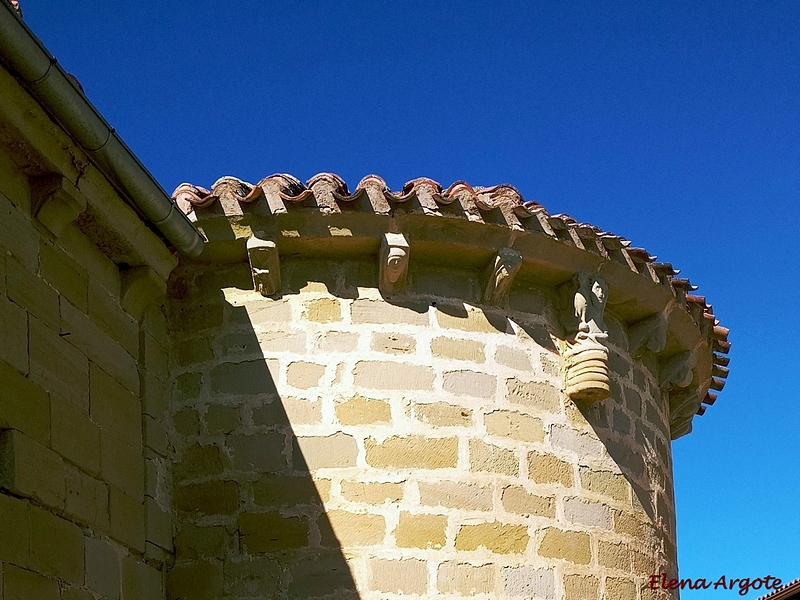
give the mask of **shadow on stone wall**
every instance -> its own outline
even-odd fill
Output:
[[[258,598],[313,598],[335,594],[335,598],[358,598],[355,584],[323,507],[324,481],[315,485],[276,385],[278,361],[263,358],[258,334],[245,307],[225,303],[221,287],[253,288],[241,269],[201,272],[196,279],[185,271],[174,276],[170,288],[169,316],[173,332],[173,358],[176,376],[172,402],[174,459],[172,495],[176,518],[176,563],[168,575],[168,600],[204,600]]]

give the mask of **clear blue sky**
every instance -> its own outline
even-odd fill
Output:
[[[529,199],[624,236],[681,269],[707,295],[723,325],[731,327],[731,377],[717,404],[695,422],[695,432],[674,444],[680,570],[683,577],[800,577],[799,415],[797,395],[800,275],[800,1],[628,2],[393,2],[137,1],[133,2],[22,0],[26,21],[67,70],[78,77],[89,97],[169,192],[183,180],[209,187],[219,176],[232,175],[253,182],[275,172],[289,172],[304,180],[321,171],[337,172],[353,187],[367,173],[381,174],[394,189],[414,177],[427,176],[447,185],[460,178],[477,185],[512,183]],[[734,591],[685,591],[688,600],[741,597]]]

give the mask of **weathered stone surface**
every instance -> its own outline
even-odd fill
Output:
[[[490,472],[513,476],[517,476],[519,472],[519,462],[513,451],[486,443],[480,440],[472,439],[469,442],[470,470],[476,472]]]
[[[29,317],[30,341],[30,378],[44,389],[84,411],[88,414],[89,364],[85,355],[34,317]]]
[[[156,545],[170,552],[173,550],[173,531],[172,514],[162,509],[156,501],[152,498],[146,496],[145,501],[146,529],[146,541]]]
[[[318,520],[318,524],[322,537],[322,545],[330,547],[336,547],[345,546],[349,547],[378,545],[383,541],[385,534],[385,520],[383,516],[363,513],[356,513],[340,510],[328,510]]]
[[[495,394],[497,385],[497,380],[495,376],[484,373],[463,370],[465,371],[452,371],[443,373],[443,387],[444,391],[457,395],[485,398],[493,398]]]
[[[310,301],[306,303],[306,318],[310,321],[324,323],[342,320],[342,311],[340,302],[334,298],[321,298]]]
[[[375,423],[388,423],[391,419],[391,411],[389,403],[385,401],[373,399],[366,399],[360,396],[356,396],[343,402],[335,404],[335,413],[338,420],[342,425],[359,425]]]
[[[35,275],[13,257],[6,257],[6,286],[8,298],[18,306],[23,308],[38,319],[42,324],[57,331],[60,325],[59,306],[59,295],[44,279]]]
[[[562,425],[555,425],[551,428],[550,437],[552,444],[559,448],[574,452],[581,457],[595,456],[599,457],[604,455],[605,449],[601,441],[588,433],[577,431],[568,426]]]
[[[109,492],[110,532],[112,537],[127,546],[141,553],[144,551],[146,538],[146,528],[144,508],[142,499],[132,497],[110,485]]]
[[[579,498],[566,498],[564,501],[564,513],[567,520],[572,522],[594,527],[609,529],[612,527],[612,519],[611,512],[608,506],[598,503],[588,502]]]
[[[413,354],[416,348],[416,343],[413,336],[401,334],[384,332],[373,332],[371,339],[371,347],[374,351],[393,354]]]
[[[530,540],[526,526],[492,522],[488,522],[475,525],[462,525],[457,532],[455,540],[455,549],[468,551],[477,549],[481,546],[494,553],[501,554],[524,553]]]
[[[182,600],[190,598],[197,600],[214,600],[223,594],[223,576],[222,563],[218,561],[197,561],[176,566],[168,571],[166,587],[168,600]]]
[[[428,573],[425,561],[414,559],[391,560],[374,559],[369,561],[370,577],[369,583],[370,589],[381,592],[395,594],[424,594],[428,587]]]
[[[121,583],[120,561],[116,551],[111,545],[104,541],[87,537],[85,541],[86,585],[92,590],[112,599],[120,599]]]
[[[285,506],[320,505],[321,503],[318,491],[312,479],[306,475],[294,476],[279,474],[265,474],[253,483],[253,498],[256,505],[275,508]]]
[[[0,487],[9,490],[16,495],[32,498],[59,511],[64,507],[65,497],[65,475],[63,461],[58,454],[16,430],[0,431]]]
[[[482,310],[469,308],[464,315],[454,315],[439,309],[435,311],[437,322],[440,327],[445,328],[459,329],[465,331],[487,333],[505,333],[505,320],[492,318],[491,321]]]
[[[606,596],[610,598],[626,598],[635,597],[637,586],[634,580],[629,578],[607,577],[605,580],[605,584]]]
[[[354,301],[351,308],[351,316],[353,324],[372,323],[378,324],[385,323],[396,323],[423,326],[428,325],[428,305],[418,304],[406,306],[395,305],[380,301],[360,299]]]
[[[521,371],[529,372],[532,368],[530,359],[527,353],[523,348],[519,348],[508,346],[498,346],[494,358],[498,364],[512,368]]]
[[[469,597],[479,594],[488,594],[494,591],[496,578],[494,566],[490,564],[478,565],[478,566],[467,563],[461,563],[454,561],[448,561],[439,565],[437,573],[437,586],[439,591],[443,593],[451,593]]]
[[[3,408],[0,412],[0,429],[17,429],[32,439],[46,446],[50,440],[50,404],[48,396],[45,390],[31,381],[0,360],[0,404]]]
[[[262,434],[242,435],[232,435],[227,438],[226,443],[231,452],[233,467],[239,471],[271,472],[287,469],[287,462],[285,452],[285,437],[282,433],[270,432]]]
[[[557,528],[549,527],[544,530],[544,533],[541,543],[538,550],[539,556],[564,559],[577,564],[589,564],[591,557],[590,539],[587,533],[572,531],[565,531]]]
[[[375,505],[380,505],[386,502],[396,502],[402,499],[403,495],[403,483],[366,482],[352,481],[341,481],[341,493],[343,498],[351,502],[365,503]]]
[[[545,433],[541,419],[514,411],[504,410],[496,410],[483,416],[488,434],[500,437],[509,438],[529,442],[540,442],[544,440]]]
[[[358,333],[331,331],[321,334],[316,343],[319,350],[323,352],[344,353],[352,352],[357,347],[358,341]]]
[[[318,386],[325,371],[324,365],[302,361],[297,361],[288,365],[286,375],[288,385],[298,388],[307,389]]]
[[[506,486],[502,493],[502,504],[504,509],[509,512],[522,515],[543,516],[541,517],[555,518],[555,501],[553,497],[545,497],[528,492],[521,486]]]
[[[435,403],[423,404],[421,403],[415,404],[414,409],[418,419],[424,423],[439,427],[456,426],[462,426],[469,427],[472,423],[472,410],[464,407],[443,402],[433,402]]]
[[[179,487],[175,492],[175,507],[181,511],[212,515],[230,514],[236,511],[239,505],[239,490],[236,481],[212,481],[201,483]]]
[[[237,597],[254,597],[268,598],[274,595],[281,585],[281,566],[280,562],[270,557],[263,556],[259,557],[244,556],[236,560],[226,560],[223,568],[224,582],[224,589],[226,594]]]
[[[240,395],[277,394],[274,375],[277,371],[277,364],[262,360],[255,360],[236,363],[224,363],[213,368],[210,373],[211,391],[225,394]]]
[[[414,435],[405,437],[391,437],[380,443],[370,438],[365,440],[366,458],[368,465],[376,467],[435,469],[453,467],[457,466],[458,456],[458,438],[429,438]]]
[[[161,572],[155,568],[143,562],[138,561],[129,556],[122,558],[122,582],[123,598],[126,600],[129,598],[156,598],[163,597],[165,592],[164,589]]]
[[[253,554],[260,554],[300,548],[308,545],[308,522],[302,517],[285,517],[277,512],[267,512],[265,513],[243,513],[239,515],[238,525],[241,542],[244,550]]]
[[[240,424],[240,407],[236,405],[223,405],[213,404],[208,406],[204,419],[208,433],[213,434],[230,434],[236,430]]]
[[[62,298],[60,303],[61,313],[61,330],[60,334],[66,341],[77,349],[128,390],[134,394],[140,394],[140,385],[138,369],[135,359],[124,347],[95,322]]]
[[[331,594],[338,591],[345,597],[353,592],[355,586],[348,566],[341,554],[341,550],[320,551],[309,557],[298,560],[289,566],[289,579],[288,594],[290,598],[299,600],[309,598],[314,598]]]
[[[565,600],[593,600],[599,597],[599,579],[593,575],[573,574],[564,574]],[[613,598],[636,598],[636,593],[634,588],[633,594],[619,596],[606,594],[606,597]]]
[[[560,411],[561,403],[559,391],[549,384],[536,382],[528,382],[519,380],[515,378],[506,379],[507,393],[508,401],[513,404],[518,404],[545,411],[555,413]]]
[[[443,337],[436,337],[431,342],[431,351],[433,356],[443,358],[481,363],[485,362],[485,344],[472,340],[468,340]]]
[[[266,355],[274,355],[287,352],[298,353],[304,352],[306,347],[306,336],[304,332],[288,331],[273,331],[258,331],[256,338],[259,349]],[[255,350],[253,336],[250,331],[238,334],[238,341],[232,336],[219,338],[220,346],[229,353],[237,341],[243,352],[251,352]]]
[[[630,571],[631,567],[631,561],[630,550],[625,544],[618,542],[609,542],[601,539],[598,543],[598,564],[602,566],[626,571]]]
[[[426,548],[441,549],[446,544],[447,515],[412,514],[407,512],[401,512],[398,525],[394,532],[397,547],[428,549]]]
[[[84,538],[81,529],[76,525],[45,510],[32,506],[29,513],[30,533],[30,565],[32,569],[49,577],[58,578],[73,584],[82,582],[84,577]]]
[[[354,368],[353,373],[355,385],[363,388],[385,390],[429,390],[433,387],[434,371],[428,366],[393,362],[366,361],[359,361]]]
[[[352,436],[342,433],[338,433],[325,437],[318,436],[310,437],[300,436],[295,439],[293,459],[293,469],[300,471],[305,470],[314,471],[318,469],[355,466],[358,453],[356,441]]]
[[[27,564],[29,549],[29,522],[28,518],[29,506],[28,502],[0,493],[0,513],[3,517],[0,521],[0,562],[8,562],[16,564]]]
[[[3,342],[0,346],[0,359],[21,373],[27,373],[29,369],[28,315],[25,310],[12,302],[0,294],[0,335]],[[4,368],[9,368],[4,364]]]
[[[66,466],[66,492],[65,513],[80,523],[104,531],[108,531],[110,526],[109,517],[109,496],[107,484],[92,477],[77,469]]]
[[[102,479],[112,485],[116,486],[133,498],[142,499],[144,490],[144,462],[141,446],[134,448],[119,440],[108,432],[101,430],[100,439],[101,463],[100,474]]]
[[[537,483],[559,483],[567,487],[571,487],[574,483],[573,466],[569,463],[559,459],[551,455],[542,454],[537,452],[530,452],[528,455],[528,466],[529,478]]]
[[[142,444],[142,418],[141,403],[139,399],[104,371],[92,363],[90,370],[90,413],[92,421],[134,449]]]
[[[579,471],[581,486],[585,489],[608,497],[618,501],[625,502],[629,500],[630,492],[630,486],[625,478],[622,474],[606,471],[594,470],[587,467],[580,467]]]
[[[442,481],[434,483],[419,482],[418,487],[421,506],[437,506],[465,510],[489,511],[492,507],[492,488],[474,483],[451,481]]]
[[[59,582],[54,578],[47,578],[35,572],[16,567],[8,564],[3,566],[2,579],[3,600],[57,600],[61,598],[59,591]]]
[[[555,598],[555,578],[553,570],[537,568],[530,566],[506,567],[503,571],[504,588],[506,593],[513,597],[534,598],[548,600]]]
[[[176,534],[174,542],[177,560],[192,559],[223,556],[229,543],[230,537],[223,526],[199,526],[185,521],[180,524],[180,529]]]

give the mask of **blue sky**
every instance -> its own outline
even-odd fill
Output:
[[[321,170],[338,173],[353,188],[366,173],[378,173],[395,189],[414,177],[428,176],[447,186],[460,178],[476,185],[512,183],[529,199],[624,236],[681,269],[709,299],[723,325],[731,328],[731,376],[716,405],[695,421],[695,432],[673,443],[681,577],[780,577],[787,580],[800,576],[800,543],[798,443],[800,424],[795,378],[799,375],[800,219],[800,5],[797,1],[633,2],[389,2],[139,1],[135,2],[24,0],[25,19],[169,193],[182,181],[208,186],[225,174],[254,182],[275,172],[289,172],[304,180]],[[685,600],[741,597],[735,591],[684,591]]]

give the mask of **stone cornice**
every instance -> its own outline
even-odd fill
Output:
[[[275,174],[253,185],[229,176],[219,179],[210,190],[182,183],[172,195],[175,202],[209,240],[204,260],[244,260],[247,255],[246,240],[255,237],[273,242],[277,254],[342,255],[385,254],[385,233],[402,234],[407,240],[411,259],[482,269],[490,274],[484,300],[490,305],[507,293],[513,279],[530,279],[547,286],[562,286],[578,272],[602,278],[608,286],[608,306],[631,330],[631,353],[653,351],[661,364],[662,386],[670,400],[673,439],[690,432],[693,414],[703,414],[705,406],[713,403],[727,376],[728,330],[720,326],[704,297],[692,294],[696,288],[667,262],[659,262],[644,249],[631,247],[628,240],[562,214],[552,215],[537,202],[526,201],[510,184],[477,188],[459,180],[446,189],[432,179],[420,178],[408,182],[400,192],[392,192],[382,178],[372,175],[363,178],[352,194],[343,180],[334,174],[320,173],[304,184],[290,175]],[[521,257],[522,263],[504,271],[503,294],[491,292],[501,282],[490,279],[510,252]]]

